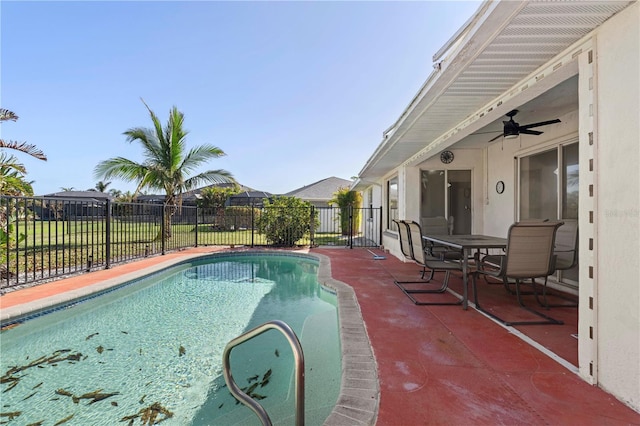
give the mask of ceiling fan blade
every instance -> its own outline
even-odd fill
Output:
[[[554,120],[545,121],[543,122],[539,122],[525,125],[518,127],[521,129],[519,130],[526,129],[527,129],[535,127],[543,126],[547,125],[561,122],[562,121],[558,119],[554,119]]]
[[[496,133],[501,133],[504,131],[500,130],[494,130],[496,131],[491,131],[475,132],[470,135],[473,135],[487,134]]]
[[[501,133],[501,134],[495,137],[488,141],[489,143],[494,141],[504,136],[504,133]]]
[[[520,133],[525,134],[536,135],[540,135],[544,132],[534,130],[524,129],[521,128],[520,131]]]

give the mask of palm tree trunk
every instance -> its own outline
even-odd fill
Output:
[[[176,205],[165,205],[163,233],[163,237],[166,241],[172,237],[172,228],[171,226],[172,222],[172,218],[176,211]]]

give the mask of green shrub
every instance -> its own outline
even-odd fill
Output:
[[[298,240],[309,234],[311,225],[311,212],[312,208],[310,203],[295,197],[280,196],[275,198],[272,202],[265,200],[264,207],[261,215],[256,222],[259,233],[264,234],[268,242],[274,245],[290,247],[295,245]],[[318,220],[314,218],[314,226],[319,226]]]

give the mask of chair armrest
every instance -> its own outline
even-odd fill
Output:
[[[502,272],[503,264],[506,257],[505,255],[486,255],[477,261],[477,272],[480,273],[493,276],[500,276]]]

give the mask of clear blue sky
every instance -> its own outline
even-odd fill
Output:
[[[60,191],[61,186],[84,190],[95,187],[94,168],[100,161],[119,156],[142,162],[140,147],[126,142],[122,132],[132,127],[150,127],[149,115],[139,98],[143,98],[164,123],[173,104],[184,113],[189,147],[208,142],[221,148],[227,155],[210,163],[206,169],[228,169],[243,186],[280,194],[331,176],[348,179],[357,174],[383,138],[381,133],[395,122],[432,71],[432,56],[476,10],[480,2],[445,1],[403,2],[174,2],[155,1],[61,2],[4,1],[0,3],[1,31],[1,107],[14,111],[21,118],[16,122],[4,122],[0,128],[3,138],[36,144],[49,158],[45,163],[14,152],[26,166],[37,196]],[[115,180],[108,188],[133,191],[135,184]]]

